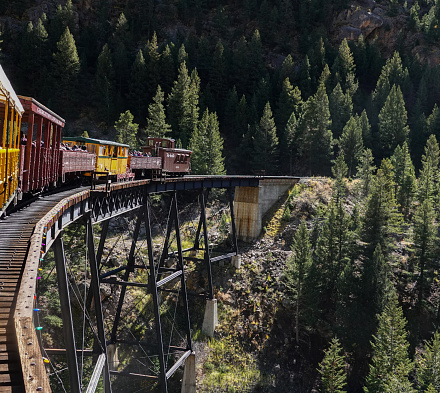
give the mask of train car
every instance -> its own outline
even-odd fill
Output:
[[[0,67],[0,216],[2,216],[10,203],[17,199],[19,192],[19,160],[20,156],[19,141],[19,130],[24,109],[1,66]]]
[[[26,193],[36,193],[49,188],[55,187],[60,177],[59,170],[59,166],[61,161],[60,146],[62,131],[65,124],[65,120],[54,112],[33,98],[25,96],[18,96],[24,109],[22,125],[20,130],[21,134],[20,145],[20,184],[21,192]]]
[[[128,160],[129,145],[119,143],[111,141],[89,138],[80,136],[82,137],[63,137],[63,143],[70,149],[80,150],[85,149],[87,152],[92,153],[96,156],[96,159],[94,171],[87,171],[84,175],[89,176],[93,173],[98,176],[109,176],[114,178],[119,181],[129,179],[135,176],[129,171]]]
[[[182,176],[190,173],[190,160],[191,152],[190,150],[175,148],[175,140],[168,138],[157,138],[149,137],[147,139],[146,146],[141,147],[145,156],[158,157],[161,159],[161,176]]]

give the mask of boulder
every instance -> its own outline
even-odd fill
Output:
[[[340,28],[340,32],[339,36],[340,40],[346,39],[350,41],[354,41],[357,40],[362,33],[363,32],[359,29],[351,26],[343,26]]]
[[[365,38],[372,33],[376,29],[382,26],[384,22],[382,18],[378,15],[370,11],[365,10],[361,9],[352,12],[347,23],[351,26],[360,29]]]

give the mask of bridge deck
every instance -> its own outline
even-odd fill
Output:
[[[38,221],[62,199],[80,191],[75,189],[44,197],[25,208],[0,221],[0,349],[0,393],[19,392],[25,392],[23,377],[21,369],[14,324],[14,318],[15,305],[28,249],[30,238]]]

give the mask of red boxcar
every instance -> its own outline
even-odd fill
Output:
[[[61,133],[65,123],[64,119],[31,97],[18,96],[25,111],[22,120],[20,143],[22,162],[20,175],[21,183],[20,185],[22,192],[38,191],[50,186],[56,185],[59,175],[60,149]]]

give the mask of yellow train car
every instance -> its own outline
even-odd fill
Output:
[[[84,137],[63,137],[63,143],[70,149],[80,150],[83,149],[96,155],[96,164],[95,171],[98,175],[100,174],[115,177],[119,180],[124,179],[127,173],[129,145],[119,143],[111,141],[102,140]]]
[[[19,192],[18,186],[19,178],[20,148],[19,143],[21,120],[24,110],[2,67],[0,65],[0,217],[3,215],[7,207],[16,199]]]

